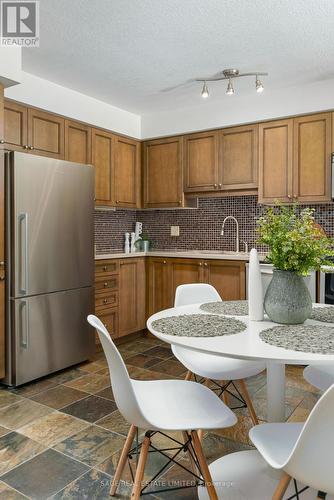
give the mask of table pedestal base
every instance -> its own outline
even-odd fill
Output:
[[[279,477],[277,477],[277,471],[270,468],[259,453],[255,450],[243,451],[229,454],[213,462],[209,467],[219,500],[270,500],[279,481]],[[300,500],[315,500],[317,497],[317,492],[309,488],[299,496]],[[199,500],[208,500],[209,496],[205,487],[199,487],[198,492]],[[295,493],[293,481],[291,481],[287,492],[283,499],[287,499]],[[325,500],[334,500],[334,496],[328,494]],[[298,487],[299,491],[304,487],[298,482]]]

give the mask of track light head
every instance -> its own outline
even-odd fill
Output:
[[[202,98],[207,98],[209,97],[209,93],[208,88],[206,82],[205,83],[204,81],[202,90],[201,94]]]
[[[233,95],[234,93],[234,89],[230,78],[229,81],[226,92],[227,95]]]

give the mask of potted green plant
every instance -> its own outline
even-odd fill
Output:
[[[137,248],[141,251],[149,251],[149,249],[153,246],[153,242],[149,237],[147,233],[143,233],[141,236],[141,238],[136,241],[135,244],[136,248]]]
[[[267,246],[269,250],[268,261],[274,265],[273,278],[267,290],[264,300],[264,307],[267,314],[274,322],[286,324],[297,324],[302,323],[312,314],[312,304],[310,294],[303,278],[313,270],[319,270],[324,265],[332,265],[327,258],[334,255],[333,248],[333,240],[327,237],[322,228],[314,220],[314,209],[308,208],[301,209],[296,205],[287,207],[277,204],[276,207],[267,208],[265,214],[257,220],[257,230],[259,234],[259,243]]]

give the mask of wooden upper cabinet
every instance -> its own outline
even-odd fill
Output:
[[[144,143],[144,206],[148,208],[155,207],[179,207],[183,205],[182,154],[182,137],[174,137],[166,139],[148,141]]]
[[[23,151],[28,149],[28,144],[27,129],[28,125],[27,121],[28,111],[27,107],[23,106],[11,101],[5,100],[4,107],[4,133],[5,149],[12,150]]]
[[[137,141],[119,136],[115,136],[114,151],[114,163],[113,167],[114,179],[113,183],[114,189],[114,199],[117,207],[140,208],[140,195],[141,191],[140,186],[141,182],[140,177],[140,143]]]
[[[272,203],[277,200],[283,202],[291,202],[293,194],[292,183],[293,143],[293,119],[289,119],[259,124],[259,193],[258,195],[259,203]]]
[[[294,157],[293,180],[293,197],[300,202],[322,202],[331,201],[331,154],[332,150],[331,121],[331,113],[323,113],[295,118],[294,121]]]
[[[218,132],[214,131],[195,134],[191,134],[184,137],[184,190],[187,192],[212,191],[218,189],[219,180],[218,161]]]
[[[238,190],[257,189],[258,157],[258,125],[248,125],[250,126],[235,127],[222,130],[220,134],[220,157],[219,162],[221,170],[221,174],[219,184],[219,188],[225,190]]]
[[[91,149],[91,127],[85,125],[75,121],[65,120],[65,160],[86,164],[90,164],[92,160]]]
[[[92,129],[92,162],[95,168],[95,189],[96,205],[113,205],[112,196],[112,174],[113,152],[113,135],[107,132],[97,129]]]
[[[29,150],[35,154],[61,159],[64,159],[64,127],[65,121],[62,117],[54,115],[50,113],[38,110],[32,108],[28,108],[28,140]]]

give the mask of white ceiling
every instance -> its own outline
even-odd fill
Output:
[[[161,90],[186,81],[197,76],[212,75],[225,68],[236,67],[243,71],[257,70],[270,72],[264,80],[266,93],[275,88],[292,86],[334,77],[334,0],[94,0],[40,0],[40,48],[23,49],[23,70],[130,111],[143,114],[195,105],[200,101],[204,107],[207,100],[200,99],[200,84],[194,84],[166,93]],[[234,98],[225,95],[225,83],[214,83],[211,87],[210,101]],[[255,92],[253,79],[240,79],[234,86],[241,93]]]

